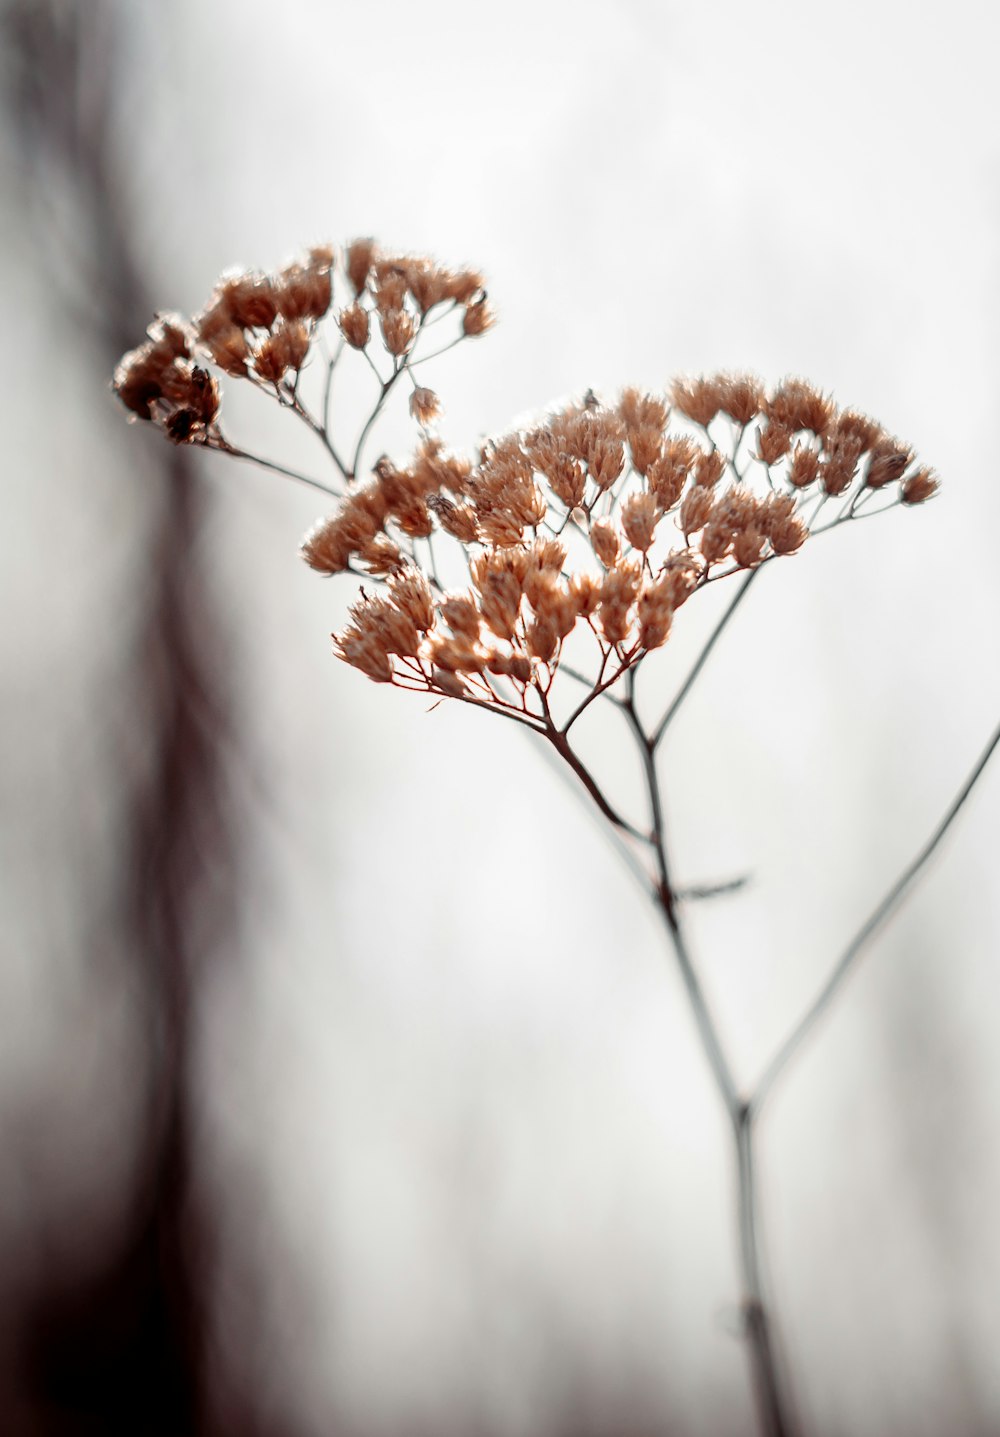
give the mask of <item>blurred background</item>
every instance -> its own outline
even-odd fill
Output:
[[[447,1434],[510,1437],[754,1431],[742,1348],[728,1135],[656,922],[591,816],[513,725],[376,687],[329,656],[351,587],[321,583],[295,556],[317,498],[266,473],[173,449],[116,410],[108,378],[156,309],[197,310],[226,265],[273,267],[307,244],[362,235],[485,270],[501,323],[426,372],[445,403],[448,441],[465,446],[558,398],[717,367],[806,375],[908,439],[945,480],[939,499],[827,539],[762,575],[684,710],[664,755],[670,836],[681,883],[749,874],[748,886],[691,913],[696,953],[738,1071],[749,1084],[823,979],[840,948],[936,822],[994,726],[1000,703],[994,435],[1000,379],[1000,136],[995,89],[996,14],[965,0],[933,14],[888,0],[838,5],[625,3],[360,5],[7,0],[0,5],[4,460],[0,899],[0,1429],[12,1437]],[[999,769],[988,773],[918,893],[885,931],[777,1091],[761,1131],[762,1222],[775,1313],[802,1429],[811,1434],[990,1434],[1000,1430],[1000,1059]],[[233,432],[286,462],[303,442],[278,415],[234,399]],[[712,617],[686,612],[658,670],[667,697]],[[601,757],[610,790],[632,794],[630,755],[609,742]],[[390,414],[381,447],[404,442],[403,420]]]

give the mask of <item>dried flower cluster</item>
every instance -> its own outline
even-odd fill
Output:
[[[478,272],[447,270],[428,259],[384,254],[369,240],[358,240],[337,256],[327,245],[273,274],[243,273],[223,277],[203,311],[189,323],[174,315],[157,318],[144,345],[124,357],[114,378],[118,396],[134,415],[157,422],[170,438],[252,458],[234,447],[220,430],[220,383],[199,357],[230,378],[247,378],[295,412],[320,437],[344,484],[338,508],[303,541],[303,557],[318,572],[368,574],[378,591],[363,589],[334,645],[339,656],[375,680],[486,704],[531,721],[549,722],[549,694],[560,666],[601,693],[669,637],[675,613],[699,586],[798,551],[809,535],[898,503],[921,504],[938,484],[907,448],[862,413],[838,409],[829,397],[798,378],[768,390],[752,376],[727,374],[676,383],[663,395],[627,389],[611,404],[590,395],[549,415],[535,427],[494,438],[472,459],[447,451],[434,429],[441,410],[436,393],[414,377],[422,331],[452,309],[461,314],[457,335],[443,349],[485,330],[493,320]],[[330,386],[344,352],[362,354],[380,386],[350,464],[339,453],[329,424]],[[408,462],[380,458],[362,479],[362,447],[392,388],[404,374],[412,381],[408,410],[422,433]],[[298,382],[331,309],[340,340],[335,354],[327,355],[324,409],[316,415],[304,403]],[[568,647],[582,636],[591,647],[583,676],[565,660]],[[441,576],[458,572],[458,587],[447,587]]]
[[[243,271],[223,275],[202,312],[189,322],[176,315],[159,316],[150,328],[148,341],[122,358],[114,377],[115,392],[134,416],[157,422],[174,442],[199,442],[223,449],[215,423],[220,409],[219,382],[194,360],[199,354],[231,378],[246,378],[279,392],[294,392],[295,381],[309,359],[319,323],[335,302],[336,252],[324,244],[274,273]],[[446,269],[424,258],[382,253],[370,239],[351,243],[342,256],[343,305],[335,319],[345,343],[362,352],[372,343],[373,321],[378,325],[386,351],[403,363],[429,313],[440,305],[461,306],[463,336],[482,334],[493,320],[479,273]]]
[[[385,595],[362,594],[336,644],[341,656],[374,679],[530,710],[525,693],[532,687],[547,696],[569,636],[579,626],[590,631],[598,649],[597,685],[611,682],[669,637],[674,614],[695,590],[711,580],[799,550],[827,502],[851,494],[851,515],[876,491],[896,484],[896,497],[911,505],[928,498],[936,486],[928,471],[913,467],[913,455],[872,421],[850,411],[838,412],[828,398],[798,380],[768,392],[750,377],[721,376],[675,385],[669,398],[628,390],[611,406],[592,397],[550,415],[539,427],[493,440],[472,463],[445,452],[436,438],[425,437],[405,467],[381,460],[370,480],[345,498],[337,513],[316,527],[302,546],[307,563],[321,572],[338,573],[358,562],[374,575],[389,577]],[[453,593],[439,587],[431,541],[438,533],[459,544],[470,585]]]

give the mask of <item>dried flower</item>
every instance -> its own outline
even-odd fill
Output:
[[[440,408],[438,397],[434,391],[425,387],[417,386],[410,395],[409,406],[411,415],[421,426],[426,426],[432,423],[440,414]]]
[[[337,321],[347,343],[357,350],[362,350],[368,345],[370,334],[370,314],[358,301],[340,312]]]
[[[726,373],[675,382],[668,396],[630,388],[608,404],[590,392],[527,427],[488,440],[473,457],[450,452],[428,430],[442,412],[436,391],[413,380],[425,315],[440,306],[442,323],[454,307],[455,341],[483,333],[494,322],[479,273],[445,268],[428,258],[388,252],[361,238],[337,256],[332,246],[317,246],[273,275],[255,271],[225,274],[192,324],[172,314],[154,320],[145,343],[122,358],[113,386],[131,416],[155,423],[170,440],[237,452],[220,430],[220,374],[270,387],[323,438],[347,488],[334,513],[311,529],[302,543],[302,557],[319,573],[366,572],[378,592],[361,594],[334,642],[337,655],[375,680],[501,708],[537,725],[551,724],[550,696],[567,644],[589,644],[595,660],[593,697],[669,639],[679,609],[704,584],[796,552],[809,536],[805,493],[818,483],[825,500],[848,496],[832,523],[849,522],[866,490],[893,491],[893,502],[919,506],[937,491],[937,478],[876,423],[854,410],[837,411],[831,399],[802,379],[787,379],[769,392],[754,376]],[[385,354],[364,356],[382,382],[373,410],[362,422],[351,468],[328,425],[333,366],[371,345],[373,313],[392,363],[385,379]],[[369,473],[360,465],[364,444],[390,390],[405,373],[413,385],[408,408],[423,433],[407,459],[380,457]],[[309,409],[307,361],[335,291],[354,294],[335,320],[346,343],[321,370],[322,404]],[[446,573],[463,564],[470,587],[444,590],[437,565],[449,545]],[[719,442],[709,432],[720,413],[729,421]],[[757,454],[739,441],[748,426],[757,436]]]

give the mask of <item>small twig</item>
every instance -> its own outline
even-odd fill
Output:
[[[684,683],[653,733],[651,742],[654,749],[658,746],[667,730],[699,675],[713,649],[759,572],[759,568],[750,571],[729,604],[703,648]]]
[[[343,496],[340,491],[310,476],[289,468],[276,462],[240,449],[232,444],[219,433],[202,445],[207,450],[223,453],[231,457],[242,460],[292,479],[338,499]]]
[[[824,1015],[841,986],[855,966],[863,950],[906,895],[917,876],[931,858],[978,783],[1000,741],[999,724],[969,775],[936,828],[912,861],[903,871],[852,938],[818,994],[770,1062],[755,1087],[750,1103],[755,1114],[760,1111],[778,1079],[815,1023]]]

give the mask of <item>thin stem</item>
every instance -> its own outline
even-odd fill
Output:
[[[355,451],[351,473],[349,477],[356,478],[359,471],[364,446],[395,384],[408,367],[404,360],[381,385],[381,391],[376,403],[363,428],[359,437]]]
[[[220,434],[203,445],[207,450],[224,453],[231,457],[242,460],[292,479],[338,499],[342,497],[341,491],[335,489],[319,480],[273,461],[243,450],[233,445]]]
[[[1000,741],[1000,725],[998,725],[970,773],[936,828],[911,862],[903,871],[855,934],[836,963],[818,994],[774,1056],[757,1083],[750,1101],[754,1114],[759,1112],[781,1074],[799,1048],[806,1035],[825,1013],[843,983],[853,969],[866,946],[904,898],[916,878],[932,856],[973,791]]]
[[[556,729],[550,719],[545,734],[555,750],[562,756],[579,778],[601,812],[618,830],[648,845],[651,841],[650,835],[642,832],[617,813],[609,802],[583,762],[571,747],[565,732]]]
[[[734,1128],[737,1156],[739,1234],[741,1263],[745,1293],[743,1305],[745,1332],[751,1354],[754,1386],[763,1428],[768,1437],[790,1437],[790,1420],[786,1414],[777,1380],[777,1368],[768,1313],[765,1305],[758,1249],[755,1162],[753,1139],[754,1113],[748,1104],[743,1104],[735,1116]]]
[[[653,733],[651,742],[654,749],[659,745],[666,731],[694,684],[712,651],[760,570],[754,568],[746,577],[720,619],[679,691]]]
[[[741,1098],[685,938],[669,876],[661,796],[656,766],[655,739],[644,732],[634,705],[634,695],[631,691],[624,706],[641,752],[652,816],[652,836],[660,882],[654,892],[668,931],[704,1051],[730,1123],[736,1147],[738,1232],[743,1298],[744,1327],[763,1432],[769,1437],[790,1437],[791,1427],[783,1407],[763,1287],[757,1231],[752,1109]]]

